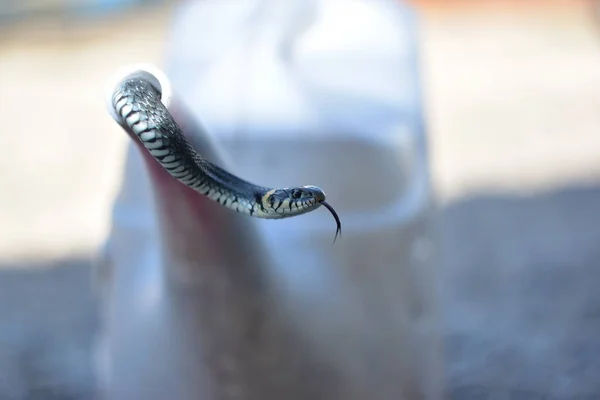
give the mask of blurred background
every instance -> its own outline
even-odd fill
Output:
[[[600,398],[600,162],[600,6],[590,0],[412,0],[420,15],[420,42],[433,182],[440,206],[440,222],[443,250],[443,312],[449,397],[458,399],[501,398]],[[162,1],[110,0],[0,0],[0,138],[5,150],[0,163],[0,399],[90,399],[93,377],[89,361],[92,337],[97,328],[96,301],[90,290],[90,260],[108,233],[112,203],[119,188],[128,136],[115,133],[114,122],[104,109],[104,82],[121,65],[144,61],[163,66],[163,48],[174,4]],[[127,41],[115,31],[127,25]]]

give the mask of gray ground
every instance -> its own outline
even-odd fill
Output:
[[[0,271],[0,399],[12,400],[23,399],[90,399],[92,387],[92,373],[89,362],[92,335],[97,325],[95,305],[90,290],[90,263],[86,260],[63,260],[47,265],[40,265],[43,269],[31,269],[31,265],[24,266],[17,264],[5,265],[8,269]]]
[[[600,293],[597,289],[600,271],[600,187],[567,187],[559,190],[535,196],[485,195],[466,198],[443,208],[441,216],[441,234],[443,238],[446,282],[444,303],[450,398],[458,399],[508,398],[515,399],[600,399]],[[92,381],[91,370],[86,362],[97,321],[89,283],[89,263],[85,260],[63,260],[38,270],[6,269],[0,272],[0,352],[0,399],[89,399]]]
[[[537,196],[525,197],[487,195],[468,198],[446,208],[443,217],[443,232],[446,264],[445,327],[450,393],[457,399],[484,398],[493,393],[504,398],[526,399],[551,398],[600,398],[600,293],[597,289],[600,276],[600,186],[588,187],[568,187]]]

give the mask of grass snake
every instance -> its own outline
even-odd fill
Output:
[[[328,209],[335,219],[337,226],[334,242],[341,233],[341,222],[333,207],[327,203],[325,193],[318,187],[312,185],[287,188],[272,188],[255,185],[232,174],[203,158],[186,139],[182,131],[161,100],[161,93],[146,79],[135,77],[123,81],[115,89],[112,96],[112,105],[117,114],[155,160],[172,176],[183,184],[231,210],[254,217],[268,219],[281,219],[301,215],[317,209],[322,205]]]

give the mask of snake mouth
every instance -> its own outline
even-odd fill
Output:
[[[338,236],[338,234],[341,238],[341,222],[339,217],[337,213],[333,207],[330,204],[323,200],[324,201],[320,201],[320,204],[326,207],[330,212],[333,216],[336,222],[337,227],[333,243],[335,243]]]

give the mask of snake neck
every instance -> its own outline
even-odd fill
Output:
[[[252,184],[228,172],[214,164],[209,163],[205,163],[204,168],[205,179],[210,181],[213,185],[200,183],[192,188],[205,195],[225,207],[238,212],[252,216],[262,218],[276,218],[269,213],[265,202],[266,196],[272,189]],[[207,186],[213,188],[207,191],[202,189]]]
[[[145,150],[140,148],[149,175],[156,209],[159,231],[162,257],[168,261],[168,269],[179,282],[194,282],[193,274],[200,262],[205,266],[239,264],[238,258],[254,257],[262,247],[251,219],[238,217],[205,196],[173,179]],[[233,247],[236,251],[232,252]]]

